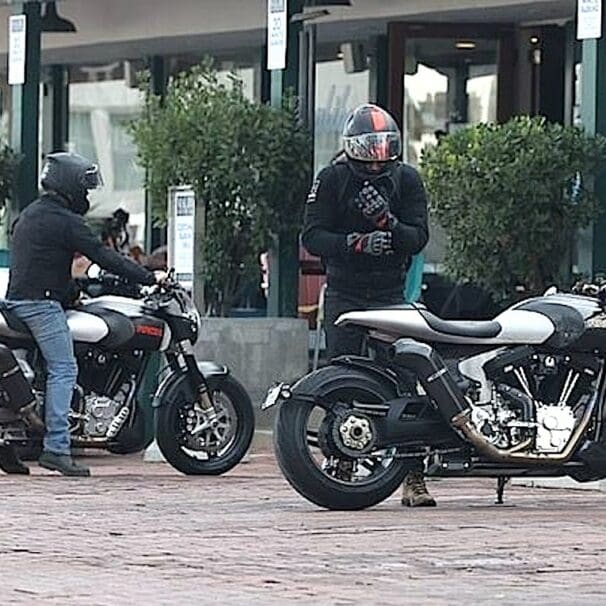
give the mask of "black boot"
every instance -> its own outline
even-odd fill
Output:
[[[18,412],[19,416],[22,418],[28,427],[34,434],[41,435],[45,434],[45,427],[44,423],[36,411],[36,404],[35,402],[22,408]]]
[[[53,471],[57,471],[66,476],[81,477],[86,477],[90,476],[90,471],[87,467],[77,464],[73,459],[71,455],[65,454],[57,454],[45,451],[39,456],[38,464],[42,467]]]
[[[0,448],[0,469],[8,474],[15,474],[28,475],[30,472],[29,468],[21,461],[16,452],[14,447],[10,445],[2,445]]]

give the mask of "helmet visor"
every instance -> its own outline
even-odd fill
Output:
[[[354,160],[366,162],[384,162],[396,160],[401,155],[401,138],[399,132],[390,132],[368,133],[354,136],[344,137],[344,150],[348,157]]]
[[[82,186],[87,190],[93,190],[99,188],[103,186],[103,178],[99,169],[98,165],[93,165],[86,170],[82,177]]]

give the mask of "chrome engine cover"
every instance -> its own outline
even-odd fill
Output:
[[[85,417],[84,428],[84,436],[93,438],[102,437],[106,435],[111,423],[122,404],[122,403],[106,396],[90,393],[84,397],[84,413]]]
[[[564,449],[567,444],[574,429],[576,422],[573,410],[568,406],[547,405],[541,404],[537,406],[536,418],[537,416],[536,451],[544,453],[559,453]]]

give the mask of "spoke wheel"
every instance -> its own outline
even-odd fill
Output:
[[[218,475],[226,472],[240,461],[250,446],[254,430],[254,415],[251,401],[246,391],[238,381],[229,375],[225,377],[210,377],[208,381],[214,404],[214,415],[205,414],[191,396],[185,377],[179,377],[178,382],[168,394],[167,401],[161,404],[157,412],[156,421],[156,436],[160,450],[170,464],[183,473],[190,475]]]
[[[312,404],[308,399],[299,402],[296,397],[282,404],[277,417],[274,438],[276,456],[281,469],[289,483],[303,496],[317,505],[331,509],[352,510],[365,508],[377,504],[392,494],[401,483],[408,469],[403,461],[394,457],[392,452],[382,451],[372,451],[356,458],[345,456],[335,444],[335,436],[339,436],[340,426],[335,427],[334,418],[343,407],[354,412],[353,402],[380,403],[395,397],[390,387],[359,371],[351,371],[344,376],[341,368],[329,366],[309,377],[311,385],[301,385],[301,392],[315,395],[321,405]]]

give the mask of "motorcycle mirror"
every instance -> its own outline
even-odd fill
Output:
[[[91,279],[98,279],[100,276],[101,272],[101,268],[96,264],[91,264],[88,268],[86,272],[87,277]]]

